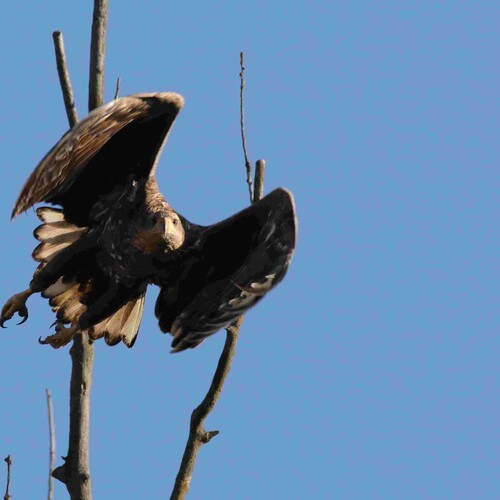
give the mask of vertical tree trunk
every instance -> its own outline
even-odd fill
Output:
[[[87,334],[82,332],[74,338],[70,352],[72,363],[72,368],[70,388],[70,419],[68,453],[64,464],[54,470],[53,476],[65,484],[72,500],[92,500],[89,457],[90,411],[90,396],[91,390],[94,349]],[[104,100],[104,73],[106,28],[108,13],[108,0],[94,0],[89,77],[89,112],[102,104]],[[70,126],[74,125],[78,119],[75,108],[72,90],[64,54],[61,33],[54,34],[58,70],[66,109]]]

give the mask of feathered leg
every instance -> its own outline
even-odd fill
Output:
[[[5,328],[4,323],[12,318],[16,311],[22,319],[18,324],[19,325],[23,323],[27,320],[29,315],[28,310],[26,306],[26,302],[29,297],[35,292],[28,288],[27,290],[23,291],[12,296],[5,304],[2,309],[0,316],[0,327]]]

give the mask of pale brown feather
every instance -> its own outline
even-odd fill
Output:
[[[51,297],[50,301],[53,311],[57,313],[59,318],[63,319],[72,323],[76,323],[78,319],[86,310],[86,306],[81,303],[81,298],[88,290],[88,286],[83,287],[74,281],[71,286],[60,293],[56,295],[51,295],[54,293],[54,289],[50,291]],[[49,288],[44,293],[45,296],[49,296]]]
[[[12,213],[12,219],[35,204],[47,199],[64,185],[70,174],[74,175],[118,132],[127,125],[149,112],[151,106],[143,99],[155,97],[162,103],[171,106],[178,111],[183,107],[183,97],[174,93],[145,93],[118,99],[96,109],[69,131],[43,159],[30,176],[19,195]],[[166,136],[159,150],[151,174],[153,175],[161,150],[166,142]]]
[[[34,234],[35,238],[41,242],[33,251],[32,256],[35,261],[45,264],[61,251],[77,241],[80,236],[87,231],[87,228],[77,226],[67,222],[64,218],[64,213],[59,210],[46,207],[42,207],[37,210],[37,215],[44,223],[35,229]]]
[[[75,281],[64,282],[62,278],[60,278],[52,285],[43,291],[43,296],[50,299],[51,299],[65,292],[71,288],[75,285]]]
[[[104,337],[107,345],[115,345],[122,340],[128,347],[132,346],[138,333],[144,307],[145,295],[143,294],[139,298],[130,301],[112,315],[94,326],[89,332],[91,338],[95,340]]]
[[[65,220],[63,211],[61,209],[57,209],[49,207],[39,207],[36,211],[38,218],[43,222],[50,223],[61,222]]]
[[[45,223],[35,229],[34,234],[35,238],[41,241],[49,241],[54,242],[62,237],[70,236],[78,237],[87,229],[83,227],[79,227],[64,221],[58,221],[60,222]]]

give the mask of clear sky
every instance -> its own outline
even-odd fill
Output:
[[[116,78],[121,76],[121,95],[147,91],[177,91],[187,102],[172,132],[158,168],[158,182],[168,201],[192,222],[207,224],[223,219],[248,204],[239,131],[239,51],[246,52],[246,127],[250,157],[267,159],[266,191],[282,185],[294,191],[299,219],[299,243],[287,279],[245,318],[234,364],[220,402],[206,424],[222,433],[201,450],[190,490],[190,499],[423,499],[491,499],[500,497],[499,463],[498,234],[500,75],[498,24],[500,9],[496,2],[426,1],[165,2],[111,1],[108,31],[106,99],[113,97]],[[97,343],[92,398],[91,461],[94,498],[166,498],[170,493],[188,433],[189,416],[207,389],[226,335],[218,333],[193,351],[170,356],[170,336],[161,334],[152,312],[157,291],[150,289],[141,331],[134,349]],[[0,243],[1,302],[27,286],[34,268],[32,231],[38,222],[33,213],[8,221],[16,196],[34,166],[68,128],[54,64],[51,32],[62,29],[80,117],[86,113],[91,1],[53,2],[5,2],[0,19],[2,59],[0,130]],[[46,301],[34,296],[29,302],[30,320],[19,328],[12,323],[0,335],[0,456],[13,455],[12,495],[18,499],[44,498],[47,483],[48,445],[45,387],[53,391],[58,457],[67,451],[69,350],[39,346],[36,338],[49,334],[53,316]],[[64,486],[56,484],[56,498],[65,498]],[[5,468],[0,461],[0,488],[4,488]]]

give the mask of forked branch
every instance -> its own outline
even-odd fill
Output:
[[[92,499],[89,460],[90,394],[91,390],[94,349],[86,332],[82,332],[74,338],[70,353],[72,360],[72,369],[70,387],[70,420],[68,453],[63,465],[56,468],[53,472],[53,477],[65,483],[71,498],[87,500]],[[108,12],[108,0],[94,0],[89,79],[89,112],[103,103],[104,99],[104,77],[105,41]],[[58,69],[61,64],[59,76],[65,103],[73,101],[72,96],[71,85],[65,60],[62,56],[58,61]],[[62,36],[58,37],[54,36],[56,54],[64,54]],[[66,105],[69,123],[73,127],[72,117]],[[56,49],[59,42],[61,51]]]
[[[225,344],[222,352],[210,387],[205,397],[198,407],[192,412],[190,424],[190,430],[184,453],[171,496],[171,500],[184,499],[188,491],[198,453],[202,445],[207,443],[220,432],[217,430],[207,432],[204,428],[204,421],[216,404],[220,396],[226,377],[229,372],[232,360],[235,352],[237,340],[243,317],[240,317],[231,325],[226,330],[227,332]]]
[[[200,405],[192,412],[189,435],[171,496],[171,500],[183,500],[188,492],[198,453],[202,445],[207,443],[218,434],[219,430],[209,431],[204,430],[204,422],[206,418],[216,405],[220,397],[225,380],[230,370],[236,347],[239,334],[243,320],[243,315],[226,328],[226,340],[215,372],[209,390]],[[244,70],[243,61],[243,52],[240,56],[241,71],[240,118],[241,133],[250,198],[251,203],[262,199],[263,192],[265,160],[257,160],[254,184],[256,189],[252,190],[251,169],[247,154],[244,126],[243,97],[244,83],[243,74]]]

